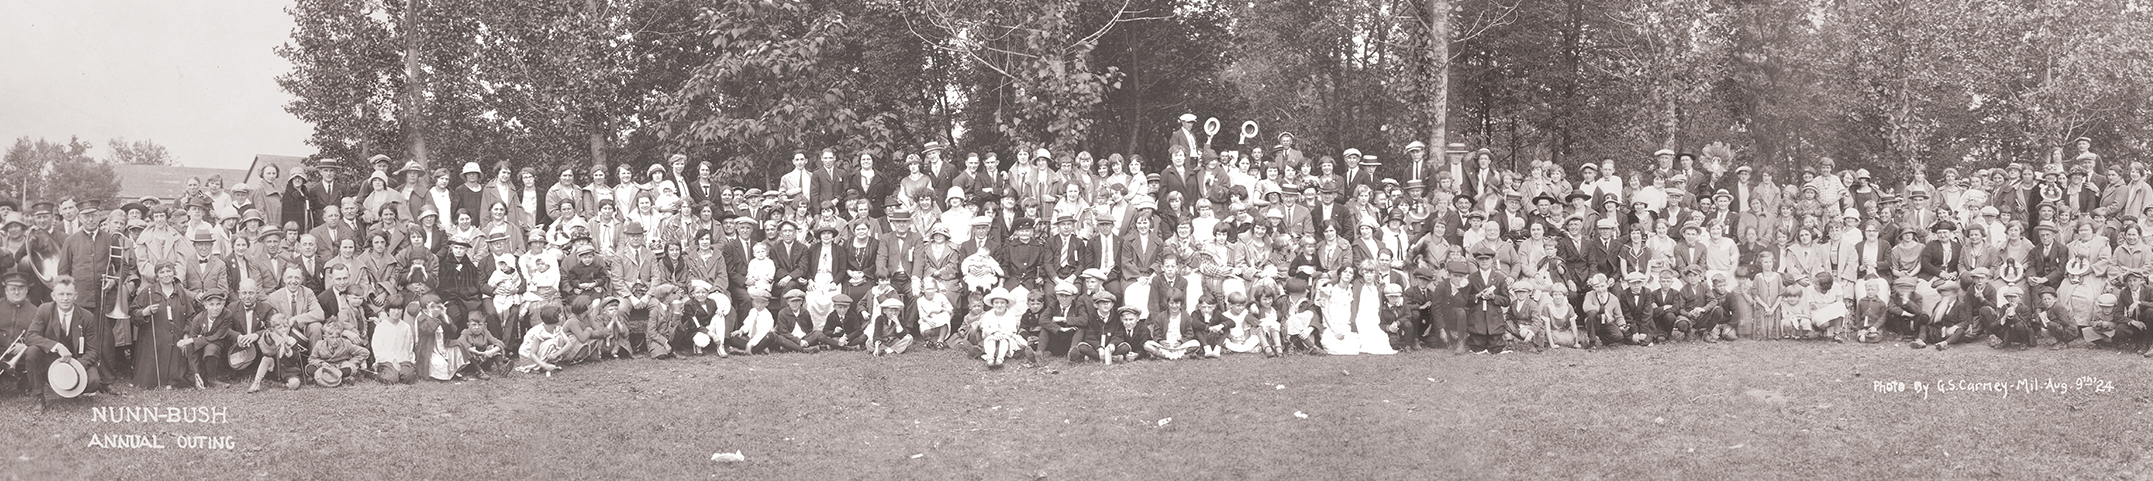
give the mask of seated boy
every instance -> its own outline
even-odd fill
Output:
[[[459,376],[467,370],[474,372],[476,377],[481,380],[490,380],[489,371],[497,368],[506,362],[504,345],[487,330],[478,326],[483,326],[484,313],[474,311],[469,314],[473,327],[464,329],[459,337],[450,342],[450,348],[462,350],[464,365],[452,367]]]
[[[1144,343],[1145,349],[1152,357],[1167,360],[1174,360],[1183,358],[1202,345],[1197,338],[1200,324],[1184,311],[1185,295],[1178,292],[1165,293],[1166,301],[1166,308],[1154,313],[1148,323],[1147,339]]]

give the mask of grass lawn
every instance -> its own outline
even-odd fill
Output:
[[[2153,424],[2146,423],[2153,360],[2098,349],[2003,351],[1974,345],[1943,352],[1879,345],[1744,341],[1467,357],[1425,351],[1389,356],[1267,358],[1235,354],[1223,360],[1044,366],[991,371],[948,350],[875,358],[857,352],[654,361],[613,361],[571,368],[550,378],[514,374],[490,381],[245,393],[243,387],[206,391],[154,391],[60,402],[40,416],[22,396],[0,398],[8,479],[129,479],[219,476],[278,479],[552,479],[630,476],[640,479],[1321,479],[1754,479],[2033,478],[2141,479],[2153,476]],[[227,408],[229,424],[94,423],[91,406],[206,406]],[[1940,392],[1937,380],[2010,382],[2025,378],[2071,384],[2063,392]],[[87,449],[92,434],[162,434],[165,449]],[[232,436],[236,450],[180,449],[170,434]],[[1875,381],[1923,381],[1931,392],[1878,393]],[[2106,393],[2075,384],[2083,376],[2113,383]],[[712,453],[739,450],[743,463],[711,462]]]

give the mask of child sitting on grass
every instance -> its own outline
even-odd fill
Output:
[[[1207,294],[1200,298],[1195,318],[1201,321],[1202,326],[1196,337],[1201,342],[1203,358],[1216,359],[1223,353],[1226,330],[1235,325],[1234,319],[1220,310],[1216,299]],[[1235,317],[1246,317],[1243,313]],[[1233,303],[1230,296],[1228,302]]]
[[[876,356],[887,354],[900,354],[905,352],[912,346],[914,339],[902,325],[903,302],[894,298],[886,298],[877,307],[878,313],[872,321],[866,335],[870,353]]]
[[[1282,319],[1282,330],[1274,336],[1283,337],[1285,341],[1281,347],[1281,354],[1288,345],[1294,351],[1304,353],[1313,353],[1316,349],[1313,330],[1315,324],[1318,308],[1309,295],[1309,286],[1306,280],[1298,278],[1290,278],[1281,283],[1285,296],[1278,308],[1278,317]]]
[[[1251,289],[1256,300],[1251,309],[1257,335],[1261,341],[1260,350],[1269,357],[1277,357],[1284,354],[1280,333],[1282,326],[1278,310],[1279,286],[1274,283],[1261,283]]]
[[[1836,275],[1828,271],[1821,271],[1816,274],[1810,290],[1805,296],[1805,301],[1809,307],[1809,324],[1805,330],[1810,337],[1818,339],[1829,339],[1837,343],[1845,342],[1843,331],[1848,314],[1846,286],[1836,282]]]
[[[1782,339],[1809,338],[1812,334],[1813,324],[1810,305],[1807,301],[1809,287],[1793,282],[1795,278],[1789,277],[1782,287],[1777,309],[1782,323],[1790,332],[1783,334]]]
[[[938,282],[920,282],[920,294],[915,300],[918,319],[918,328],[921,333],[924,347],[931,349],[944,349],[950,337],[949,328],[954,312],[954,308],[948,297],[942,293]]]
[[[1036,341],[1026,338],[1019,333],[1019,325],[1029,311],[1029,307],[1023,308],[1014,307],[1020,299],[1029,297],[1025,289],[1018,287],[1014,291],[996,288],[987,295],[988,310],[979,321],[985,354],[983,358],[991,369],[1000,369],[1006,360],[1020,352],[1026,355],[1027,365],[1034,363],[1036,349],[1031,344]]]
[[[520,365],[516,370],[520,372],[542,372],[548,376],[562,368],[559,363],[575,350],[576,338],[561,327],[561,308],[555,304],[538,308],[538,322],[527,331],[523,337]]]
[[[1611,280],[1603,273],[1595,273],[1588,281],[1590,292],[1586,293],[1583,299],[1581,309],[1582,315],[1577,317],[1577,327],[1583,335],[1584,347],[1589,348],[1605,343],[1622,343],[1621,334],[1624,323],[1621,303],[1610,290]]]
[[[1533,294],[1534,289],[1532,281],[1522,280],[1511,284],[1511,303],[1505,311],[1506,325],[1504,338],[1508,346],[1498,352],[1517,350],[1542,351],[1541,344],[1544,340],[1539,328],[1544,322],[1540,315],[1541,310]]]
[[[474,311],[470,313],[470,325],[451,343],[450,348],[460,350],[463,354],[463,366],[452,366],[459,377],[468,371],[479,380],[490,380],[489,371],[496,369],[506,360],[502,343],[483,327],[484,317],[483,313]]]

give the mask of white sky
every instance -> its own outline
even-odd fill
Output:
[[[0,0],[0,141],[10,146],[17,137],[28,136],[62,142],[74,134],[97,146],[90,155],[104,158],[107,138],[151,139],[165,146],[184,166],[244,169],[255,154],[309,155],[315,152],[304,143],[312,127],[282,110],[291,97],[274,83],[274,77],[289,70],[289,63],[276,56],[273,49],[285,42],[292,25],[282,0]]]

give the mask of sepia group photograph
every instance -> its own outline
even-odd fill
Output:
[[[0,479],[714,479],[837,480],[2153,479],[2153,120],[2153,2],[2128,0],[0,0]]]

